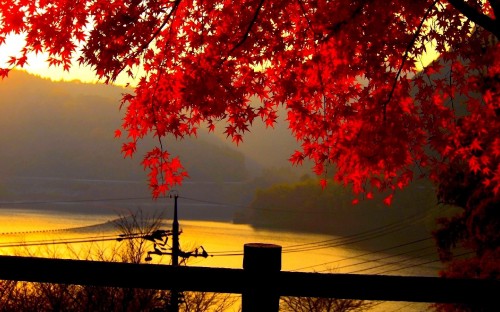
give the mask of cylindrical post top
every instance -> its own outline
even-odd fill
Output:
[[[273,244],[261,243],[248,243],[244,245],[244,251],[243,268],[246,270],[255,270],[269,272],[277,272],[281,270],[281,259],[282,247],[278,245]]]

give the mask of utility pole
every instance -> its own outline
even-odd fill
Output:
[[[179,262],[178,258],[179,258],[180,249],[179,244],[179,224],[178,219],[177,208],[178,192],[169,195],[174,198],[174,216],[172,226],[172,240],[173,238],[172,247],[172,266],[178,266]],[[179,293],[176,289],[172,289],[171,291],[169,311],[175,312],[179,312]]]
[[[169,195],[174,198],[174,214],[172,226],[172,237],[173,241],[172,246],[172,265],[177,267],[179,263],[178,260],[180,250],[179,243],[179,226],[178,217],[177,210],[178,212],[177,206],[178,194],[176,193],[172,195]]]
[[[201,245],[201,253],[197,247],[193,251],[185,252],[180,249],[179,239],[180,229],[179,231],[178,212],[178,207],[177,202],[179,197],[177,191],[172,191],[168,194],[170,198],[174,198],[174,214],[171,231],[158,230],[144,237],[154,243],[154,251],[149,251],[145,261],[151,261],[152,259],[151,255],[171,255],[171,266],[179,266],[179,258],[181,257],[184,261],[190,257],[202,257],[207,258],[209,255]],[[170,290],[170,299],[167,307],[167,311],[172,312],[179,312],[179,304],[182,298],[182,294],[175,287]],[[161,251],[167,249],[166,247],[168,238],[171,234],[172,238],[172,245],[171,252],[165,251]]]

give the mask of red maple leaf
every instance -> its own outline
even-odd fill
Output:
[[[314,172],[323,176],[326,166],[335,166],[333,178],[359,192],[406,187],[411,179],[409,172],[438,172],[438,164],[460,157],[474,172],[491,174],[500,150],[498,140],[498,90],[496,81],[500,71],[498,41],[500,33],[494,26],[490,1],[470,8],[476,11],[444,9],[435,1],[394,1],[389,8],[376,1],[227,1],[214,6],[213,2],[163,1],[137,5],[134,0],[106,1],[42,1],[13,0],[1,2],[0,7],[3,17],[0,32],[0,43],[11,33],[25,33],[26,43],[19,55],[11,56],[7,63],[10,67],[25,66],[30,51],[47,52],[47,64],[69,70],[77,55],[77,63],[94,68],[97,77],[108,83],[115,81],[120,73],[139,76],[133,95],[124,95],[122,103],[125,113],[123,128],[131,142],[125,143],[122,150],[126,157],[136,153],[135,144],[150,134],[157,137],[172,136],[179,138],[196,135],[200,125],[207,123],[209,131],[215,131],[214,121],[225,127],[227,136],[238,145],[259,115],[268,127],[275,125],[277,109],[285,109],[290,132],[303,146],[289,159],[296,165],[308,158],[315,163]],[[427,49],[427,42],[432,42],[441,59],[426,65],[422,72],[416,68]],[[486,152],[489,165],[469,157]],[[183,175],[175,175],[169,182],[178,183]],[[9,70],[3,69],[0,76],[5,78]],[[177,166],[176,162],[164,162],[166,166]],[[451,8],[459,2],[451,1],[447,5]]]
[[[388,195],[388,196],[384,198],[383,203],[388,206],[390,206],[392,203],[392,199],[393,201],[394,194],[392,194]]]

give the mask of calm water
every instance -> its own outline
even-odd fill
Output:
[[[193,266],[241,268],[243,260],[243,246],[247,243],[270,243],[282,246],[282,271],[322,272],[436,276],[440,264],[423,257],[433,252],[427,241],[415,241],[400,247],[395,246],[378,250],[365,250],[357,248],[344,238],[326,235],[263,230],[256,230],[247,225],[221,222],[193,221],[179,221],[182,232],[180,236],[181,250],[190,251],[202,245],[210,257],[189,258],[188,264]],[[86,215],[18,209],[0,209],[0,255],[24,254],[52,256],[67,258],[86,258],[96,249],[109,249],[110,244],[125,244],[112,239],[120,232],[109,222],[114,216]],[[428,305],[400,302],[379,304],[373,311],[424,311]],[[153,256],[155,262],[168,263],[169,259],[165,256],[161,258]],[[167,219],[161,229],[170,229],[171,221]]]

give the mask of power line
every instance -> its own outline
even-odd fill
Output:
[[[105,236],[101,238],[95,237],[97,238],[76,238],[56,240],[52,240],[28,242],[22,243],[23,242],[8,243],[4,243],[0,244],[0,248],[4,248],[15,247],[13,248],[22,247],[40,246],[49,245],[69,244],[78,243],[88,243],[108,241],[118,241],[126,239],[130,239],[141,238],[132,236],[130,237],[122,237],[118,236],[108,237]]]
[[[215,251],[210,253],[216,255],[214,256],[220,255],[224,255],[229,254],[234,255],[238,254],[239,255],[243,255],[243,253],[239,250],[236,250],[232,251]]]
[[[363,239],[351,240],[342,238],[338,239],[328,240],[310,243],[301,244],[288,246],[283,248],[283,253],[298,252],[310,251],[334,247],[342,246],[376,238],[380,236],[386,235],[395,232],[394,231],[385,232],[381,235],[371,236],[367,238],[360,235]],[[426,238],[420,239],[395,246],[376,251],[370,252],[360,255],[324,263],[301,268],[293,270],[294,271],[300,270],[312,267],[319,266],[330,263],[337,262],[349,259],[378,253],[402,247],[420,242],[425,241],[432,239],[433,238],[428,237]],[[240,251],[221,251],[217,252],[211,252],[216,256],[222,256],[231,255],[229,256],[244,255]],[[302,246],[302,248],[292,249],[288,250],[287,248],[295,247],[296,246]],[[352,235],[355,239],[358,234]],[[430,246],[424,248],[430,248]]]
[[[418,212],[404,219],[389,223],[385,225],[367,230],[357,233],[337,238],[321,241],[310,243],[298,244],[285,247],[283,248],[292,250],[301,247],[307,248],[309,246],[314,245],[337,244],[354,239],[370,237],[372,234],[374,238],[381,236],[378,234],[387,232],[392,233],[394,229],[398,230],[403,227],[406,227],[407,224],[411,224],[422,221],[426,216],[429,212]]]
[[[417,257],[414,257],[409,259],[393,261],[394,262],[388,262],[378,265],[363,269],[361,269],[349,272],[350,273],[357,273],[367,271],[386,266],[399,264],[410,261],[422,258],[425,258],[432,255],[436,255],[435,254],[434,250],[433,252],[424,254]],[[390,256],[388,257],[384,257],[377,260],[380,260],[387,259],[392,257],[394,256]],[[364,263],[375,262],[377,261],[375,261],[368,261]],[[435,261],[437,260],[433,260],[431,261]]]
[[[372,231],[368,233],[353,235],[349,237],[345,237],[337,240],[308,246],[296,248],[284,248],[284,253],[297,252],[302,252],[334,247],[339,247],[353,244],[368,241],[397,232],[401,231],[407,228],[405,224],[401,224],[400,226],[388,228],[381,228],[377,230]]]
[[[15,244],[21,245],[25,246],[31,244],[36,244],[40,243],[44,244],[49,243],[54,243],[62,241],[70,241],[80,239],[92,239],[111,238],[109,237],[117,238],[117,235],[102,235],[97,236],[92,236],[76,238],[51,239],[37,240],[26,241],[20,242],[22,241],[10,242],[4,242],[0,243],[0,247],[14,247]]]
[[[433,263],[440,262],[442,261],[438,259],[436,260],[431,260],[415,264],[388,270],[376,273],[376,275],[384,274],[390,272],[398,271],[407,269],[409,268],[421,266]],[[474,252],[467,252],[456,255],[455,257],[459,257],[469,255],[474,254]]]
[[[111,224],[121,219],[121,217],[118,217],[118,218],[106,221],[107,222],[97,223],[74,227],[62,228],[54,229],[36,230],[24,231],[8,232],[4,232],[0,233],[0,236],[15,235],[24,235],[28,234],[47,233],[60,232],[69,231],[75,231],[93,227],[96,227]]]
[[[283,253],[312,251],[320,249],[343,246],[376,238],[396,232],[406,228],[407,223],[417,221],[422,217],[420,212],[401,221],[395,222],[369,230],[343,237],[320,241],[287,246],[283,248]],[[423,241],[429,240],[432,238],[428,237],[425,238],[405,243],[399,245],[384,249],[380,252],[393,249],[407,245],[417,243]],[[226,252],[218,252],[222,254],[227,253],[230,255],[244,255],[239,251],[228,251]],[[370,252],[368,254],[377,253],[375,252]]]
[[[402,220],[390,223],[386,225],[358,233],[338,238],[308,243],[299,244],[287,246],[283,248],[283,253],[296,252],[302,252],[334,247],[342,246],[373,239],[399,231],[400,231],[406,228],[408,224],[421,221],[424,219],[429,212],[425,211],[423,212],[419,212]],[[217,252],[212,252],[217,256],[240,256],[244,254],[239,251],[221,251]],[[195,201],[213,204],[224,205],[224,203],[202,200],[179,196],[179,197]],[[424,240],[431,239],[429,238],[425,238]]]
[[[415,220],[419,213],[402,221],[390,223],[390,224],[340,238],[330,239],[316,242],[292,245],[284,247],[284,252],[299,252],[340,246],[363,241],[389,234],[400,229],[405,226],[404,224],[410,221]],[[48,230],[17,232],[0,233],[0,234],[7,234],[11,235],[33,233],[47,232],[68,231],[80,229],[93,226],[105,225],[107,223],[100,223],[79,227]],[[227,251],[215,252],[221,255],[242,255],[241,251]],[[109,223],[113,222],[113,220],[107,222]]]
[[[210,255],[213,257],[217,257],[234,256],[243,256],[244,254],[240,252],[241,253],[222,253],[213,255],[213,252],[210,252]]]
[[[310,243],[298,244],[284,247],[284,253],[293,252],[302,252],[326,248],[342,246],[355,243],[373,239],[382,236],[387,235],[402,230],[408,223],[421,221],[430,212],[420,212],[415,214],[400,221],[395,222],[373,229],[339,238]],[[49,203],[63,203],[86,202],[99,202],[125,200],[150,199],[150,197],[129,197],[127,198],[115,198],[93,199],[68,200],[46,201],[35,201],[17,202],[9,203],[12,204],[26,204]],[[210,201],[187,197],[180,197],[188,200],[218,205],[229,206],[236,206],[248,208],[248,207],[241,205]],[[241,251],[221,251],[215,253],[219,256],[238,256],[242,255]],[[55,231],[72,230],[78,228],[67,228],[69,229],[45,230],[46,231]],[[39,231],[30,231],[27,233],[37,232]],[[4,202],[0,204],[9,204]],[[85,227],[77,227],[81,229]],[[282,210],[288,212],[288,210]]]
[[[70,238],[49,239],[39,240],[35,240],[20,242],[6,242],[0,243],[0,248],[9,247],[17,247],[32,246],[41,245],[60,244],[75,243],[88,242],[109,241],[113,240],[120,241],[124,240],[142,238],[146,240],[148,235],[143,233],[129,233],[127,234],[115,234],[103,235],[89,236]]]
[[[434,248],[434,246],[427,246],[422,248],[414,249],[409,251],[401,252],[396,254],[392,254],[378,258],[374,259],[366,260],[354,264],[344,265],[337,268],[340,269],[370,263],[377,262],[381,262],[381,260],[385,260],[388,259],[402,256],[426,250],[432,248]],[[433,252],[418,256],[417,258],[418,258],[431,255],[435,255],[435,251],[433,251]],[[383,266],[393,264],[396,262],[392,262],[390,263],[386,263],[382,264]],[[367,269],[366,270],[372,269],[377,267],[372,267]],[[402,262],[406,261],[407,260],[402,260]]]
[[[231,203],[227,203],[212,201],[199,199],[188,197],[183,196],[179,196],[179,198],[185,199],[191,201],[192,201],[209,204],[213,205],[224,206],[228,206],[244,208],[249,208],[248,206],[244,205]]]
[[[366,256],[373,255],[404,247],[422,242],[427,241],[432,239],[431,237],[427,237],[427,238],[420,239],[390,247],[373,251],[368,252],[358,255],[356,255],[332,261],[330,261],[318,264],[300,268],[294,270],[292,271],[297,271],[325,265],[339,262],[347,260],[355,259]],[[430,248],[428,247],[430,246],[426,247],[424,248]]]
[[[136,200],[153,199],[150,197],[124,197],[120,198],[112,198],[90,199],[83,199],[61,200],[56,200],[34,201],[18,201],[4,202],[0,202],[0,205],[30,205],[45,204],[68,203],[75,203],[98,202],[104,202],[117,201],[132,200]]]
[[[231,203],[227,203],[215,201],[204,200],[188,197],[183,196],[179,196],[179,198],[181,198],[192,201],[214,205],[220,206],[237,207],[257,211],[261,211],[284,212],[289,213],[312,214],[324,214],[324,212],[322,211],[318,211],[296,210],[287,209],[265,208],[257,208],[246,205]]]

